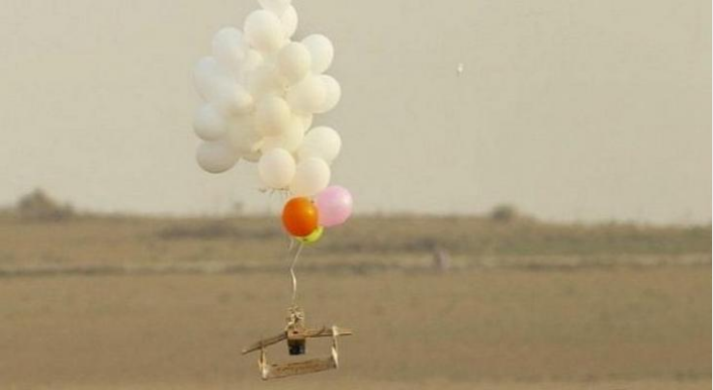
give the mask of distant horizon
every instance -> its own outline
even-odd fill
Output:
[[[707,222],[682,222],[664,223],[630,220],[562,220],[542,218],[514,204],[503,204],[495,205],[492,209],[477,213],[438,213],[402,211],[398,212],[381,211],[377,210],[355,213],[355,218],[363,217],[368,218],[382,217],[391,218],[434,218],[493,219],[492,214],[499,208],[508,208],[516,212],[513,221],[529,220],[540,223],[549,224],[595,226],[610,224],[630,225],[661,228],[671,227],[678,228],[701,228],[710,227],[713,223],[713,218]],[[67,200],[57,198],[51,193],[41,188],[36,189],[19,197],[14,203],[6,204],[0,204],[0,211],[15,211],[20,200],[24,197],[40,191],[46,195],[59,206],[70,207],[77,217],[98,217],[178,219],[227,219],[244,217],[253,218],[272,218],[278,215],[277,203],[271,211],[263,210],[244,211],[233,210],[211,213],[207,212],[203,213],[189,214],[183,213],[139,212],[128,210],[105,211],[82,207]]]

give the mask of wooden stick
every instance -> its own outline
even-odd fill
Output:
[[[263,377],[264,380],[279,379],[294,376],[303,375],[335,369],[336,365],[335,361],[330,357],[325,359],[315,359],[304,361],[281,365],[275,364],[270,365],[266,373]]]
[[[273,337],[261,340],[246,348],[242,352],[243,355],[253,352],[257,351],[270,346],[281,342],[287,339],[287,335],[285,331]]]
[[[320,329],[307,329],[305,332],[305,337],[310,338],[331,337],[335,336],[334,331],[335,329],[337,333],[336,336],[340,337],[343,336],[349,336],[353,335],[353,330],[345,328],[340,328],[336,327],[330,328],[324,327]]]

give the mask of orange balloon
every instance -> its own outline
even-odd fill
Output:
[[[319,228],[319,220],[318,209],[309,198],[293,198],[284,207],[282,218],[285,229],[292,235],[296,237],[307,237]]]

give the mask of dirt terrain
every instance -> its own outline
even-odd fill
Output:
[[[452,249],[454,267],[444,274],[431,269],[429,249],[449,243],[429,243],[422,249],[409,249],[408,232],[392,235],[400,246],[392,250],[375,240],[379,252],[352,248],[352,255],[340,256],[333,241],[306,251],[300,267],[300,300],[312,325],[337,324],[354,328],[356,336],[342,340],[341,371],[261,385],[254,356],[240,356],[242,346],[282,329],[291,291],[284,254],[264,262],[247,251],[233,253],[230,260],[206,248],[265,244],[265,238],[253,237],[252,243],[232,244],[236,238],[206,237],[156,238],[192,224],[185,222],[82,222],[55,224],[10,222],[0,224],[3,272],[0,281],[0,389],[201,389],[270,388],[308,389],[332,387],[343,389],[491,389],[498,390],[567,389],[620,390],[629,389],[706,389],[711,387],[711,300],[710,231],[641,230],[627,242],[611,242],[620,249],[608,251],[590,242],[586,252],[539,253],[531,243],[531,255],[503,253],[498,240],[491,238],[489,262],[483,262],[473,243]],[[156,247],[154,254],[177,252],[189,246],[209,251],[202,261],[171,261],[172,255],[149,257],[138,248]],[[655,243],[669,249],[645,251],[648,236],[676,238]],[[328,343],[310,344],[310,354],[328,353]],[[271,360],[285,359],[285,352],[278,346]],[[266,253],[286,251],[286,246],[264,249]],[[678,250],[676,246],[703,249],[707,239],[708,250]],[[573,236],[553,235],[552,241]],[[45,237],[29,246],[33,237]],[[526,243],[515,241],[511,245],[524,247]],[[358,266],[360,257],[370,266]],[[560,241],[551,246],[565,248]]]

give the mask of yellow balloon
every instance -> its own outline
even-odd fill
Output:
[[[325,231],[324,227],[318,227],[314,232],[309,235],[305,237],[300,238],[296,238],[302,243],[308,245],[317,243],[323,236]]]

